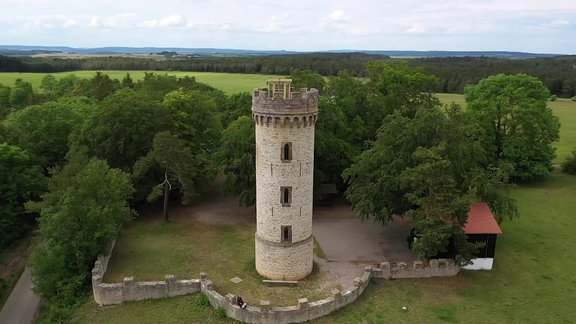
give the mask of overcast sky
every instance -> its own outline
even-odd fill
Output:
[[[203,47],[249,49],[316,51],[338,49],[393,50],[498,50],[543,53],[576,54],[576,0],[357,0],[353,1],[301,0],[154,0],[0,0],[0,45],[45,45],[83,47],[121,46],[144,47]]]

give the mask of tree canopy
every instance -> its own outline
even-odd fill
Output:
[[[510,75],[500,74],[481,80],[477,85],[473,85],[466,88],[466,101],[471,114],[483,129],[482,142],[492,164],[498,164],[503,163],[511,165],[513,169],[511,176],[511,180],[525,181],[542,179],[548,175],[555,152],[552,143],[558,140],[560,124],[558,119],[547,105],[550,94],[544,85],[536,78],[524,74]]]
[[[69,164],[52,176],[47,191],[42,197],[42,201],[28,204],[29,210],[40,213],[39,224],[40,240],[33,252],[30,262],[35,285],[35,291],[48,300],[53,310],[52,314],[57,316],[59,307],[78,303],[85,287],[89,284],[90,271],[98,254],[105,252],[111,241],[117,237],[125,223],[129,221],[135,214],[129,206],[129,201],[134,191],[128,174],[118,169],[111,169],[105,161],[96,159],[87,160],[86,156],[74,155]]]
[[[248,116],[241,116],[230,124],[223,133],[221,139],[221,145],[217,155],[218,162],[221,168],[222,172],[226,177],[225,184],[225,190],[239,197],[239,202],[240,206],[251,206],[255,204],[256,200],[255,153],[255,130],[254,121]]]
[[[43,176],[41,168],[37,166],[27,153],[18,147],[5,144],[0,144],[0,251],[16,240],[24,236],[25,233],[33,227],[34,223],[34,215],[25,213],[24,203],[30,200],[39,198],[46,188],[46,178]]]
[[[486,157],[480,142],[476,140],[480,131],[467,117],[458,106],[452,106],[445,110],[438,103],[430,102],[425,106],[417,102],[402,108],[387,116],[373,144],[366,150],[361,153],[357,161],[343,173],[349,185],[346,196],[355,210],[364,218],[372,218],[382,223],[390,222],[394,216],[410,216],[413,220],[413,225],[421,237],[414,246],[419,255],[426,257],[432,257],[444,251],[452,239],[465,261],[470,258],[473,247],[466,241],[463,226],[466,222],[470,203],[475,200],[486,201],[491,205],[503,204],[498,200],[507,197],[496,194],[488,194],[493,190],[503,190],[499,187],[486,184],[493,179],[483,168]],[[513,203],[505,213],[508,217],[517,215]]]
[[[58,165],[63,165],[69,148],[69,138],[72,133],[80,128],[83,124],[96,109],[96,104],[91,100],[85,97],[67,97],[37,105],[32,105],[12,113],[3,121],[6,140],[11,143],[27,150],[40,165],[46,169]]]

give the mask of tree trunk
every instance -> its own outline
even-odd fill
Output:
[[[168,206],[169,202],[170,185],[168,181],[165,181],[164,186],[164,198],[163,211],[163,215],[165,222],[169,222]]]

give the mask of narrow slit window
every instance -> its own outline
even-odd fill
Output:
[[[284,243],[291,243],[292,241],[292,227],[289,225],[285,225],[287,226],[281,226],[281,242]]]
[[[281,153],[281,160],[284,162],[290,162],[292,159],[292,143],[290,142],[285,142],[287,143],[283,143]]]
[[[289,207],[291,204],[291,199],[292,187],[281,187],[280,193],[281,195],[281,202],[282,206],[287,207]]]

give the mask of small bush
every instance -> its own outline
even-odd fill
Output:
[[[550,101],[553,102],[557,101],[557,96],[556,95],[552,95],[550,98]]]
[[[199,298],[198,296],[197,302],[199,306],[206,306],[210,304],[209,301],[208,296],[204,293],[200,293]]]
[[[217,318],[223,319],[227,317],[225,309],[221,307],[218,307],[216,310]]]
[[[576,175],[576,148],[574,151],[573,149],[571,156],[570,155],[562,166],[562,172],[573,175]]]

